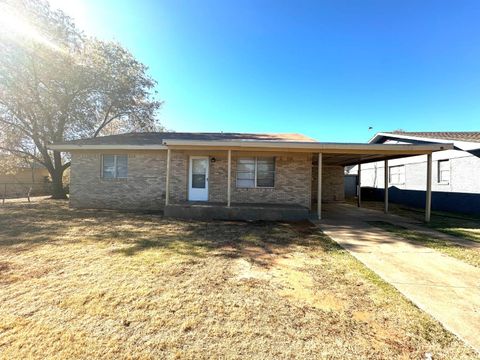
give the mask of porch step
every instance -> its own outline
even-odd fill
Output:
[[[251,204],[233,205],[230,207],[223,205],[199,204],[170,204],[165,207],[164,212],[165,217],[185,219],[210,220],[231,220],[254,221],[297,221],[309,219],[309,209],[301,206],[263,205]]]

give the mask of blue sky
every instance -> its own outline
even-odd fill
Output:
[[[64,9],[88,33],[103,39],[116,39],[150,67],[150,73],[158,82],[158,91],[165,104],[160,114],[161,121],[169,130],[184,131],[299,132],[324,141],[346,141],[365,142],[377,131],[400,129],[415,131],[480,130],[480,1],[371,1],[367,0],[303,1],[243,1],[177,0],[167,1],[87,0],[52,1],[53,5]]]

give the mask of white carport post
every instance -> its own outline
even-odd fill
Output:
[[[361,165],[359,162],[358,166],[357,183],[358,181],[357,188],[357,207],[361,207]]]
[[[322,153],[318,153],[318,180],[317,201],[317,209],[318,219],[320,220],[322,217],[321,213],[322,209]]]
[[[384,212],[387,213],[388,213],[389,198],[389,181],[388,174],[389,176],[388,160],[385,160],[384,163]]]
[[[169,149],[167,149],[167,156],[166,163],[167,161],[166,168],[166,181],[165,186],[166,190],[165,195],[165,205],[168,206],[169,204],[169,188],[170,170],[170,166],[171,150]]]
[[[228,181],[227,188],[227,207],[231,207],[231,150],[228,150],[228,166],[227,183]]]
[[[432,180],[432,155],[431,153],[427,155],[427,178],[426,191],[425,212],[425,222],[430,222],[431,214],[431,202]]]

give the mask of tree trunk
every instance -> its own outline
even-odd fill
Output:
[[[66,193],[63,184],[63,169],[54,169],[54,172],[50,174],[52,179],[52,199],[67,199]]]

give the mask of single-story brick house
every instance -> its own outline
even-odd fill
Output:
[[[245,219],[303,219],[315,215],[321,218],[321,202],[344,201],[344,166],[407,156],[426,154],[451,148],[450,144],[432,144],[412,145],[323,143],[299,134],[188,133],[164,132],[160,133],[132,133],[76,140],[50,146],[51,150],[71,152],[70,201],[72,207],[141,210],[162,210],[166,216],[194,218]]]

